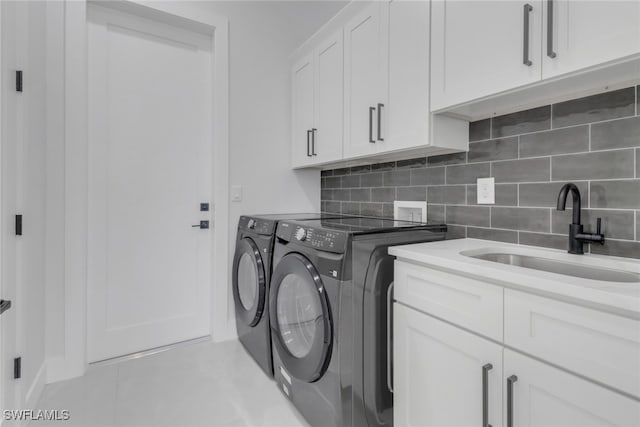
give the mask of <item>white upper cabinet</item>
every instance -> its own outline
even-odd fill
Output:
[[[389,3],[385,1],[371,3],[346,24],[344,30],[345,43],[344,86],[345,123],[344,136],[344,158],[363,156],[381,151],[384,140],[384,122],[388,81],[388,26]]]
[[[294,64],[292,76],[292,167],[301,167],[340,160],[342,156],[343,118],[343,50],[342,31],[338,31],[318,45],[314,51]]]
[[[383,137],[390,149],[397,150],[429,143],[429,40],[430,4],[426,1],[394,1],[390,4],[389,23],[389,66],[388,89],[388,104],[383,116],[386,121],[383,127]]]
[[[292,163],[294,167],[304,166],[312,163],[311,140],[311,134],[314,124],[314,76],[313,55],[308,55],[294,65],[292,73],[292,110],[293,114],[292,119]]]
[[[319,45],[315,53],[315,118],[311,136],[313,163],[324,163],[342,159],[343,137],[343,42],[342,31],[339,31]]]
[[[640,52],[640,1],[549,0],[544,2],[543,47],[543,78],[548,78],[636,54]]]
[[[506,399],[505,412],[506,425],[522,427],[589,427],[612,426],[640,426],[640,405],[638,401],[617,393],[606,388],[505,348],[504,357],[505,395]]]
[[[541,41],[540,32],[542,12],[542,1],[475,1],[439,0],[432,2],[431,84],[431,109],[435,111],[448,106],[500,92],[536,81],[541,78]]]
[[[637,78],[637,67],[625,67],[623,63],[640,62],[640,0],[543,0],[478,1],[439,0],[432,2],[431,105],[433,111],[446,110],[464,115],[458,106],[515,91],[539,87],[539,93],[554,100],[559,96],[569,97],[575,93]],[[520,99],[504,97],[496,104],[503,108],[507,106],[522,107],[522,103],[536,96],[535,92],[522,92]],[[561,87],[551,86],[557,76],[565,76]],[[609,73],[598,73],[598,68],[604,65],[608,67]],[[589,74],[572,79],[576,72]]]

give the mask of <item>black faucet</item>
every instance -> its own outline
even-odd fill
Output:
[[[596,242],[603,245],[605,242],[605,236],[601,232],[601,218],[597,218],[597,230],[595,234],[583,233],[583,226],[581,223],[581,198],[580,193],[576,185],[572,183],[568,183],[562,187],[558,196],[557,205],[557,210],[564,211],[566,206],[566,201],[569,191],[571,191],[573,202],[573,218],[569,230],[569,248],[568,252],[574,254],[584,254],[583,247],[583,243],[589,243]]]

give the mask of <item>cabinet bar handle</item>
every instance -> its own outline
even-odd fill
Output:
[[[528,3],[524,5],[524,22],[523,45],[523,64],[528,66],[532,66],[532,62],[529,58],[529,47],[530,41],[529,43],[530,27],[530,13],[534,8]]]
[[[507,378],[507,427],[513,427],[513,385],[518,379],[517,375],[512,375]]]
[[[384,141],[384,140],[381,135],[382,112],[382,110],[383,106],[384,108],[384,104],[378,102],[377,107],[378,111],[377,118],[377,136],[378,134],[377,140],[380,141]]]
[[[310,140],[311,130],[307,130],[307,156],[310,157],[311,157],[310,148]]]
[[[393,295],[394,281],[389,286],[387,292],[387,385],[390,392],[393,393],[393,382],[392,378],[393,374],[393,346],[392,335],[393,323],[392,319],[393,307]]]
[[[482,367],[482,427],[492,427],[488,421],[488,410],[489,412],[488,403],[488,372],[493,368],[492,364],[488,363]]]
[[[553,35],[554,15],[554,11],[553,0],[548,0],[547,5],[547,56],[550,58],[555,58],[556,54],[553,49]]]
[[[311,152],[312,156],[316,156],[317,154],[315,150],[315,137],[317,130],[316,128],[312,128],[311,131]]]
[[[373,114],[375,110],[375,107],[369,107],[369,141],[370,143],[374,143],[376,142],[373,138]]]

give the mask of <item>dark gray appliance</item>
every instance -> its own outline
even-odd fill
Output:
[[[274,375],[279,387],[313,427],[336,427],[389,426],[393,424],[392,392],[388,383],[389,368],[387,334],[387,293],[393,280],[393,257],[388,254],[388,246],[443,240],[446,234],[446,226],[439,224],[424,224],[371,218],[350,218],[300,221],[281,221],[277,227],[273,261],[274,265],[269,300],[273,347]]]
[[[275,237],[276,226],[279,220],[304,219],[331,217],[336,215],[316,213],[301,213],[293,214],[257,215],[241,216],[238,225],[235,254],[232,266],[232,290],[235,306],[236,325],[239,339],[249,354],[258,364],[269,377],[273,377],[272,353],[268,309],[269,281],[271,273],[272,255]]]

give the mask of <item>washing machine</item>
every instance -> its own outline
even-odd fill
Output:
[[[232,289],[235,305],[236,324],[239,340],[249,354],[269,377],[273,377],[272,355],[268,309],[269,282],[272,262],[272,252],[274,244],[276,225],[281,220],[323,218],[336,215],[306,213],[296,214],[252,215],[240,216],[238,226],[235,252],[232,267]]]
[[[333,427],[392,426],[393,418],[390,348],[388,331],[390,287],[393,281],[393,257],[388,254],[388,246],[444,240],[446,236],[446,226],[442,224],[423,224],[383,219],[355,217],[301,221],[280,221],[277,227],[269,303],[272,334],[274,374],[278,386],[313,427]]]

